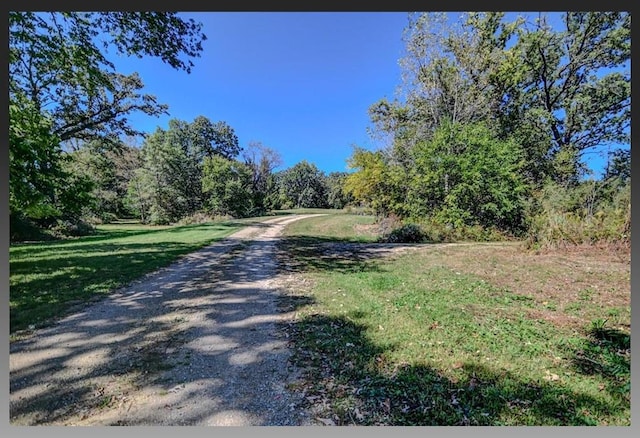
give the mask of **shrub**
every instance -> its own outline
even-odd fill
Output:
[[[80,219],[76,220],[68,220],[58,219],[55,225],[50,229],[53,235],[60,238],[69,237],[76,237],[89,235],[95,233],[95,228],[88,223]]]
[[[53,237],[44,230],[36,225],[33,221],[21,214],[17,213],[10,213],[10,242],[36,241],[49,240]]]
[[[631,207],[630,198],[630,183],[614,188],[612,194],[607,194],[603,188],[608,188],[601,182],[599,186],[590,182],[576,188],[563,190],[550,185],[537,197],[538,206],[529,219],[529,229],[526,241],[528,247],[532,248],[602,244],[630,245],[630,224]]]
[[[426,236],[425,234],[419,225],[412,223],[408,223],[394,229],[389,233],[382,236],[382,241],[389,243],[420,243],[426,241]]]
[[[231,216],[216,216],[203,212],[197,212],[190,215],[186,216],[182,218],[174,224],[179,226],[196,224],[200,224],[217,221],[218,220],[226,220],[231,219]]]

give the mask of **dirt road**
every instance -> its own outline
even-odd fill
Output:
[[[310,425],[308,415],[298,408],[299,400],[286,388],[298,378],[289,363],[285,336],[277,324],[292,316],[278,310],[274,245],[284,226],[308,215],[297,215],[277,218],[245,228],[224,240],[187,256],[171,266],[152,274],[103,300],[61,320],[49,328],[36,331],[33,335],[10,345],[10,425]]]

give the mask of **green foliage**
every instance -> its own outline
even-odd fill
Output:
[[[609,159],[603,179],[606,180],[619,179],[620,182],[625,183],[631,179],[631,149],[618,149],[609,153]]]
[[[631,239],[631,187],[630,180],[623,184],[618,179],[600,181],[586,181],[571,189],[563,188],[554,183],[548,183],[537,196],[531,208],[529,229],[527,233],[528,246],[536,247],[559,246],[604,243],[617,243],[629,246]]]
[[[277,201],[277,191],[276,184],[273,173],[274,169],[278,167],[282,164],[282,159],[278,152],[273,149],[266,146],[259,142],[250,142],[247,148],[243,151],[244,163],[251,169],[252,175],[252,194],[253,214],[262,214],[269,210],[278,208]]]
[[[427,237],[419,225],[414,223],[407,223],[397,228],[394,229],[386,235],[381,236],[380,241],[388,243],[421,243],[425,241]]]
[[[511,233],[520,233],[524,225],[524,201],[527,195],[527,187],[520,173],[521,167],[520,150],[513,140],[501,140],[482,123],[463,125],[446,123],[437,129],[430,141],[419,142],[409,151],[404,164],[393,164],[392,159],[381,151],[368,151],[356,148],[348,163],[357,170],[346,178],[345,189],[357,200],[371,206],[379,216],[397,215],[401,218],[410,218],[415,221],[423,221],[427,218],[446,227],[458,230],[476,227],[500,230]]]
[[[613,142],[624,144],[629,142],[630,112],[630,71],[628,64],[630,57],[630,14],[623,12],[568,12],[563,15],[565,30],[552,30],[543,15],[533,29],[519,28],[517,42],[513,48],[522,59],[524,72],[518,98],[507,104],[510,111],[525,112],[537,110],[545,121],[532,126],[551,139],[547,155],[555,165],[554,180],[564,185],[576,183],[583,172],[579,160],[582,154],[597,146]],[[627,71],[610,71],[623,68]]]
[[[188,159],[185,152],[180,145],[170,141],[170,135],[159,127],[154,133],[147,137],[142,148],[143,168],[134,184],[140,182],[141,191],[137,196],[143,204],[145,199],[149,201],[148,222],[155,224],[167,224],[179,220],[188,210],[188,200],[184,186],[190,181],[185,181],[188,163]]]
[[[42,241],[49,240],[53,238],[52,234],[39,226],[32,220],[20,213],[10,213],[10,242],[31,241]]]
[[[519,150],[513,141],[499,140],[483,123],[463,126],[445,124],[436,131],[432,141],[419,144],[415,152],[415,164],[409,184],[408,203],[407,208],[415,218],[432,216],[444,224],[449,224],[455,228],[478,225],[488,228],[492,227],[516,233],[522,228],[524,210],[523,201],[527,193],[527,188],[519,173],[520,167]]]
[[[623,12],[568,12],[562,15],[564,29],[552,29],[542,12],[534,23],[527,23],[522,17],[507,23],[504,12],[463,13],[458,20],[448,20],[446,13],[413,13],[404,34],[406,54],[402,60],[404,103],[381,100],[370,108],[371,117],[377,130],[392,140],[393,159],[404,166],[408,160],[406,152],[422,141],[429,141],[442,125],[448,123],[467,125],[482,121],[495,128],[501,139],[512,138],[522,147],[523,174],[531,185],[541,187],[548,177],[565,186],[576,184],[585,171],[582,161],[584,154],[609,143],[628,144],[630,121],[630,14]]]
[[[171,119],[167,130],[160,128],[146,138],[142,148],[142,169],[131,176],[128,189],[128,204],[138,214],[142,221],[157,224],[175,223],[184,217],[194,214],[206,207],[206,195],[203,191],[203,171],[206,160],[236,156],[240,149],[234,130],[224,122],[211,123],[205,116],[198,116],[190,123],[176,119]],[[236,206],[233,211],[243,210]]]
[[[231,159],[235,158],[241,151],[234,129],[224,121],[220,121],[213,123],[205,116],[197,116],[193,122],[185,126],[186,131],[178,141],[184,146],[182,147],[200,163],[205,156],[210,157],[214,155],[219,155],[226,158]],[[170,132],[172,126],[170,120]]]
[[[128,186],[135,174],[136,170],[142,166],[142,160],[139,148],[120,142],[114,144],[95,141],[84,145],[77,151],[70,154],[76,162],[74,172],[87,175],[94,181],[93,195],[97,203],[91,214],[102,222],[109,222],[114,219],[131,217],[135,215],[127,201]]]
[[[9,205],[12,214],[21,215],[36,221],[45,220],[49,218],[55,218],[59,213],[55,206],[55,191],[59,181],[64,178],[61,161],[61,153],[58,145],[59,140],[51,131],[52,123],[50,119],[39,112],[32,103],[22,95],[18,94],[15,101],[10,102],[9,109]]]
[[[331,208],[338,209],[342,209],[351,204],[356,200],[350,194],[345,191],[345,186],[346,180],[349,174],[346,172],[331,172],[326,176],[327,194],[327,205]]]
[[[444,239],[501,234],[522,235],[528,228],[533,240],[575,242],[626,239],[629,208],[613,208],[611,202],[630,175],[628,144],[630,140],[630,15],[626,12],[569,12],[562,14],[562,28],[552,28],[542,12],[532,24],[521,17],[507,23],[504,12],[463,13],[458,20],[449,20],[445,13],[412,13],[404,35],[406,54],[402,61],[404,102],[382,100],[371,106],[369,112],[377,132],[391,144],[385,152],[355,151],[349,162],[358,171],[350,176],[346,186],[357,199],[374,208],[382,216],[391,214],[427,223],[434,237]],[[580,181],[588,171],[583,161],[585,154],[610,143],[622,147],[613,153],[604,179],[592,195],[580,194],[585,187]],[[569,196],[590,206],[586,212],[539,206],[541,200],[531,196],[531,189],[539,190],[550,181],[556,182],[555,191],[571,190]],[[608,208],[598,200],[608,198]]]
[[[95,228],[89,224],[80,219],[77,219],[73,221],[58,219],[55,225],[51,227],[52,235],[58,238],[86,236],[95,233]]]
[[[327,189],[324,173],[318,169],[316,165],[303,160],[290,168],[280,172],[277,179],[281,207],[286,208],[325,208],[327,205]]]
[[[402,215],[405,208],[404,201],[406,189],[406,176],[400,166],[390,164],[382,151],[368,151],[358,147],[354,147],[353,155],[348,159],[348,166],[356,171],[346,177],[344,188],[345,192],[350,195],[358,202],[364,203],[372,208],[377,216],[385,216],[391,213]]]
[[[244,163],[219,156],[206,157],[204,161],[202,184],[202,190],[207,198],[207,210],[213,214],[224,215],[228,214],[237,217],[247,217],[253,210],[252,202],[251,182],[252,174],[250,168]]]
[[[109,46],[124,54],[138,56],[149,55],[158,57],[175,68],[189,71],[193,64],[189,59],[200,55],[201,41],[207,38],[200,32],[201,25],[165,12],[9,12],[9,92],[10,206],[13,215],[25,217],[41,227],[50,227],[58,221],[78,221],[94,191],[88,180],[65,167],[61,143],[77,140],[101,139],[111,141],[121,135],[138,135],[125,116],[137,111],[156,116],[166,112],[166,106],[157,103],[155,97],[138,93],[143,84],[136,72],[127,76],[115,72],[113,64],[105,57]],[[98,35],[104,46],[98,46]]]

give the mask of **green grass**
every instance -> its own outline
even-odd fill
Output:
[[[289,209],[273,210],[268,213],[271,215],[281,215],[304,214],[342,214],[346,213],[346,210],[340,209],[335,209],[313,208],[295,208],[293,209]]]
[[[608,326],[604,321],[582,322],[581,328],[532,317],[537,312],[559,312],[522,290],[503,286],[457,266],[454,262],[472,255],[483,256],[475,246],[462,246],[446,255],[428,247],[390,258],[367,259],[351,253],[346,257],[328,256],[307,236],[318,218],[308,221],[306,246],[293,237],[282,242],[280,255],[299,280],[290,287],[291,297],[283,300],[283,306],[296,306],[300,317],[289,326],[294,348],[294,360],[310,374],[297,387],[319,411],[318,416],[339,424],[388,425],[630,425],[630,333]],[[289,235],[297,236],[296,226],[303,227],[303,222],[290,225]],[[503,275],[508,276],[512,268],[506,261]],[[341,241],[347,237],[343,233],[335,232]],[[319,241],[330,240],[324,231]],[[584,306],[599,306],[582,300]],[[566,275],[580,275],[567,269]],[[342,228],[334,223],[332,229]]]
[[[250,222],[240,221],[191,225],[178,227],[129,224],[99,225],[97,235],[74,239],[10,245],[10,333],[33,326],[40,326],[53,318],[61,316],[75,305],[87,303],[94,299],[99,298],[145,274],[167,265],[179,257],[228,235]]]
[[[359,215],[344,213],[335,213],[324,216],[313,217],[293,222],[285,228],[284,235],[290,237],[309,237],[317,239],[349,241],[352,242],[374,242],[378,236],[374,226],[374,216]]]

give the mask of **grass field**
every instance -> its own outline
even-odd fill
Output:
[[[99,225],[97,234],[88,237],[66,240],[37,243],[15,244],[10,246],[10,333],[48,322],[52,318],[62,315],[75,305],[87,303],[147,273],[169,264],[177,258],[230,234],[244,225],[243,221],[234,221],[177,227],[128,224]]]
[[[285,228],[284,235],[288,237],[297,237],[299,238],[310,237],[314,239],[321,239],[325,238],[332,241],[339,240],[353,242],[374,242],[378,236],[373,225],[375,219],[371,216],[358,215],[343,213],[333,214],[322,216],[314,217],[294,222],[290,224]]]
[[[352,228],[352,217],[335,215],[299,221],[290,226],[279,252],[290,296],[281,303],[290,310],[296,308],[299,316],[288,328],[296,363],[306,370],[306,378],[291,389],[304,392],[309,407],[324,424],[395,425],[630,425],[630,259],[597,248],[536,254],[515,243],[445,245],[425,245],[383,257],[361,253],[351,245],[341,252]],[[337,251],[327,251],[328,241],[338,240]]]

